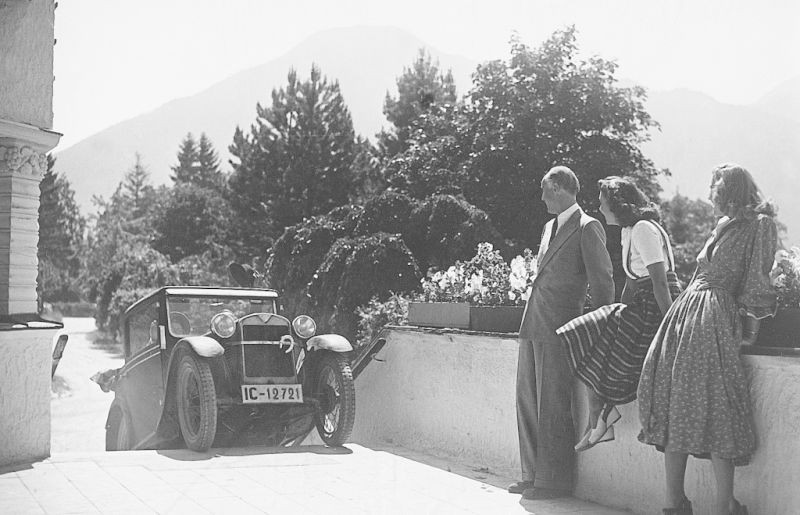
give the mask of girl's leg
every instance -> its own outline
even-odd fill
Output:
[[[688,454],[679,453],[677,452],[665,451],[664,455],[665,459],[666,487],[667,507],[678,507],[683,499],[685,498],[684,483]]]
[[[731,513],[735,507],[733,493],[735,467],[733,461],[728,459],[724,459],[712,454],[711,459],[717,485],[717,489],[714,507],[712,512],[716,515],[727,515]]]
[[[583,386],[586,388],[589,411],[588,424],[588,428],[594,428],[601,413],[603,408],[604,402],[593,389],[586,385]]]

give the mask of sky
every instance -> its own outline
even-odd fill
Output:
[[[61,150],[109,126],[154,109],[171,100],[192,95],[233,74],[277,58],[314,33],[332,28],[360,25],[394,26],[408,31],[442,52],[461,55],[479,61],[509,57],[509,39],[514,32],[526,43],[534,47],[558,29],[574,23],[578,31],[578,44],[584,56],[597,55],[618,62],[618,76],[656,90],[686,88],[703,92],[724,103],[750,104],[779,84],[800,74],[800,2],[793,0],[459,0],[408,0],[389,2],[378,0],[139,0],[60,0],[55,18],[54,105],[54,130],[65,134],[56,150]]]

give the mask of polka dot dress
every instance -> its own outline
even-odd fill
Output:
[[[652,341],[645,360],[637,392],[642,429],[638,440],[665,450],[707,458],[714,454],[739,464],[746,464],[755,449],[755,438],[748,387],[739,356],[742,333],[741,314],[762,318],[774,313],[776,298],[769,276],[777,244],[777,231],[773,219],[764,214],[752,220],[722,219],[698,257],[698,267],[691,283],[672,305]]]

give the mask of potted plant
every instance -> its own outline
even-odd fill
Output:
[[[794,247],[788,250],[779,250],[776,254],[775,262],[770,276],[778,296],[777,309],[774,317],[769,317],[762,320],[756,345],[770,347],[800,347],[800,248]]]
[[[535,275],[536,266],[535,257],[529,249],[525,250],[522,256],[516,256],[509,265],[490,243],[480,243],[475,256],[467,262],[457,262],[447,270],[433,273],[422,281],[423,292],[418,302],[409,303],[409,323],[413,325],[443,327],[467,328],[478,331],[497,332],[514,332],[518,330],[530,286]]]

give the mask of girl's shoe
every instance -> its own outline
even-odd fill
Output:
[[[666,508],[662,510],[663,515],[693,515],[692,505],[690,501],[684,495],[684,497],[676,508]]]
[[[597,421],[596,425],[591,431],[588,441],[589,445],[594,445],[600,442],[614,440],[613,425],[622,417],[615,406],[611,406],[610,408],[605,409]],[[610,430],[610,439],[606,436]]]
[[[575,452],[581,452],[589,449],[593,446],[589,442],[589,438],[593,429],[591,427],[587,429],[584,435],[578,443],[574,447]]]

